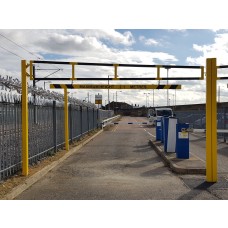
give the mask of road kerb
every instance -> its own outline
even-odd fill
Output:
[[[170,168],[174,173],[181,174],[201,174],[205,175],[206,173],[206,168],[200,168],[202,167],[196,168],[189,168],[175,164],[172,160],[168,158],[164,152],[155,144],[157,143],[149,139],[149,144],[154,148],[156,152],[162,159],[165,164],[170,167]]]

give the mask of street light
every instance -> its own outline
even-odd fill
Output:
[[[149,96],[148,96],[150,93],[144,93],[146,95],[146,107],[147,107],[147,102],[149,107]],[[148,98],[148,101],[147,98]],[[147,97],[148,96],[148,97]]]
[[[123,92],[121,91],[116,91],[116,104],[117,102],[117,92]]]
[[[169,90],[167,88],[167,106],[169,106]],[[167,68],[167,86],[168,84],[168,75],[169,69],[172,69],[169,67],[165,67],[166,70]]]

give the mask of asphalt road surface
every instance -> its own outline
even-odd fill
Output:
[[[204,185],[205,176],[195,175],[191,175],[179,176],[173,173],[166,167],[153,149],[148,145],[148,141],[154,136],[151,127],[138,124],[129,125],[128,122],[145,122],[146,118],[134,117],[123,117],[119,125],[115,125],[111,128],[98,136],[92,141],[86,145],[77,153],[71,156],[51,171],[43,178],[21,194],[15,199],[58,200],[115,200],[138,200],[161,199],[228,199],[226,186],[220,184],[217,188]]]

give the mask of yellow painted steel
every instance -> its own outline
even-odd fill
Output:
[[[67,89],[65,88],[72,89],[181,89],[181,85],[162,85],[150,84],[146,85],[138,84],[117,85],[95,84],[50,84],[50,88],[53,89],[59,88],[60,89]]]
[[[217,112],[216,91],[217,69],[216,64],[216,58],[208,58],[206,61],[206,181],[209,182],[217,182]]]
[[[118,80],[117,70],[117,66],[118,68],[119,64],[113,64],[114,68],[114,80]]]
[[[22,175],[27,176],[29,171],[28,166],[29,165],[28,160],[29,156],[28,149],[28,98],[27,79],[27,74],[26,70],[27,66],[26,64],[26,60],[22,60],[21,63],[21,68],[22,86]]]
[[[30,67],[30,80],[33,80],[34,79],[33,74],[33,61],[30,61],[29,65]]]
[[[75,77],[75,65],[77,65],[77,63],[73,62],[69,63],[72,65],[72,75],[71,80],[77,80]]]
[[[201,75],[200,79],[203,80],[204,80],[204,66],[199,67],[201,68]]]
[[[161,79],[160,76],[160,68],[163,66],[160,65],[155,66],[157,67],[157,78],[155,79],[160,80]]]
[[[69,132],[68,117],[68,99],[67,88],[64,88],[64,120],[65,136],[65,148],[68,152],[69,150]]]

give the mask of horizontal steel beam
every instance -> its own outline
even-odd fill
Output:
[[[64,88],[71,89],[181,89],[181,85],[153,85],[155,84],[147,85],[136,85],[138,84],[132,85],[105,85],[99,84],[101,85],[89,84],[50,84],[50,88],[53,89],[66,89]]]
[[[48,61],[36,60],[31,61],[34,63],[45,64],[55,64],[66,65],[70,65],[74,64],[77,65],[94,66],[114,66],[115,64],[116,63],[98,63],[80,62],[72,62],[54,61]],[[175,65],[160,65],[142,64],[117,64],[120,67],[144,67],[155,68],[158,66],[162,68],[169,68],[167,69],[176,68],[182,68],[195,69],[199,69],[202,67],[200,66],[193,66]]]
[[[53,80],[57,81],[66,80],[83,81],[102,81],[123,80],[125,81],[130,80],[136,80],[134,81],[140,80],[138,81],[145,80],[149,80],[147,81],[154,80],[158,80],[157,78],[152,78],[146,77],[142,78],[136,77],[138,78],[117,78],[119,79],[111,78],[78,78],[73,79],[71,78],[39,78],[37,77],[33,79],[35,80],[39,80],[51,81]],[[171,78],[160,78],[159,80],[191,80],[202,80],[201,78],[197,77],[184,77],[186,78],[178,77],[175,77]],[[227,77],[226,79],[228,79]]]

